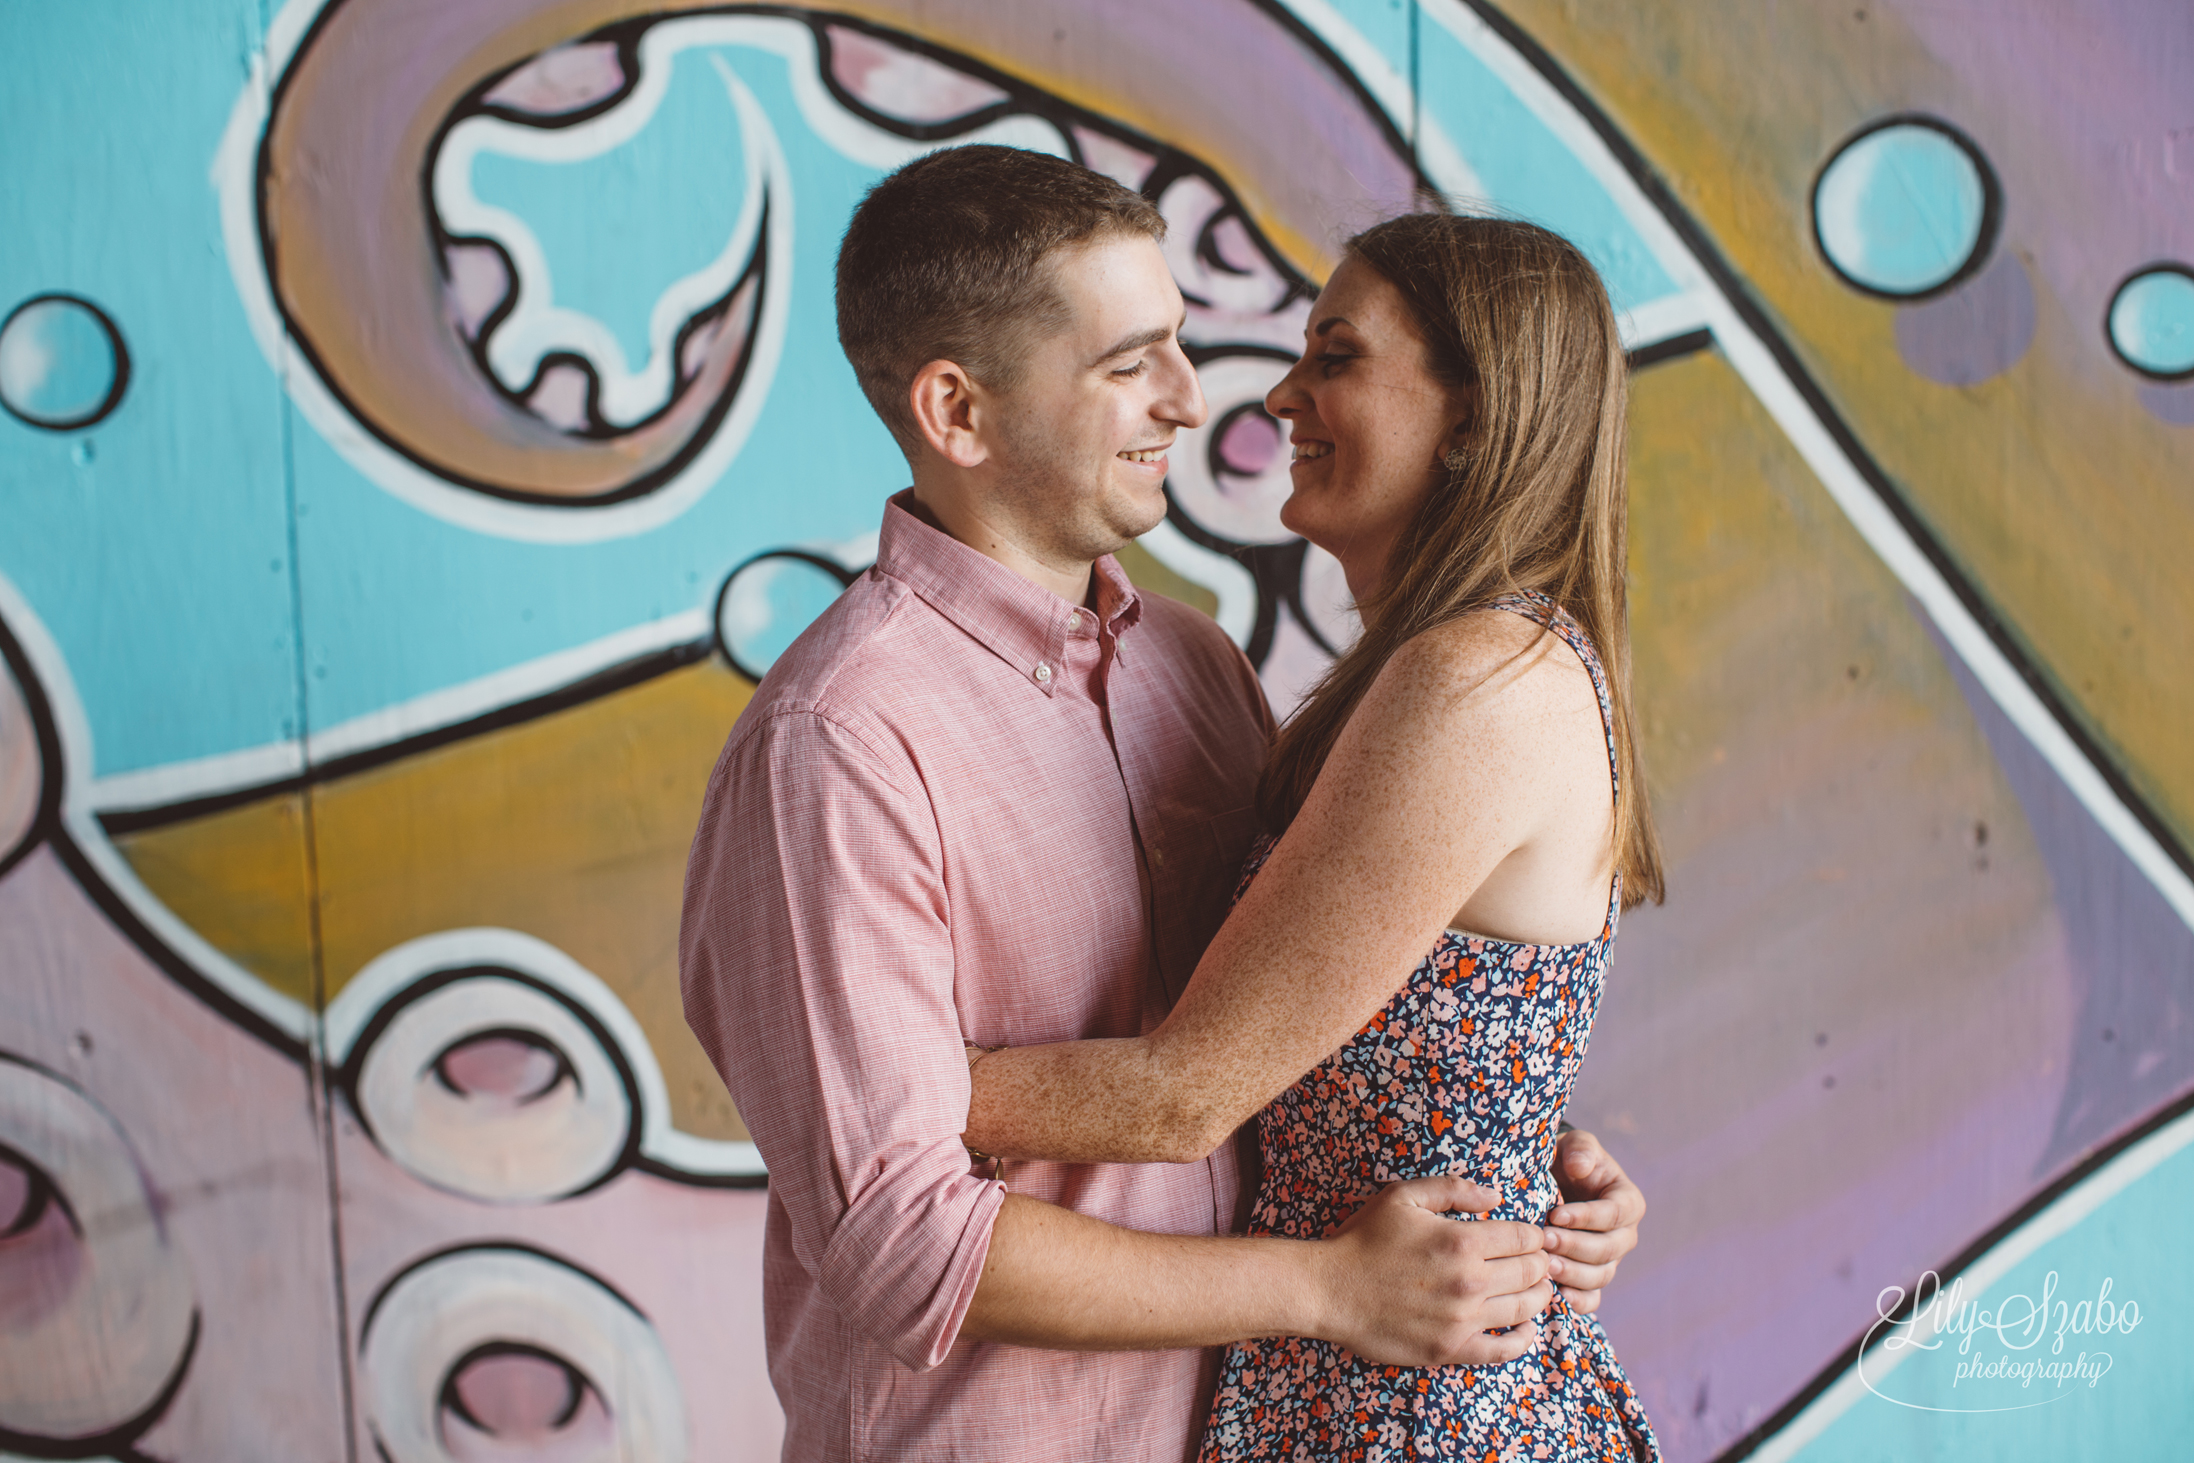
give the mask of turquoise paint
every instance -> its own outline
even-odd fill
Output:
[[[648,361],[650,315],[664,288],[716,260],[738,224],[746,181],[737,113],[707,49],[694,47],[674,57],[670,83],[654,115],[634,137],[594,158],[566,163],[542,162],[485,150],[473,163],[473,191],[482,203],[507,209],[528,224],[548,260],[553,303],[591,316],[612,331],[623,350],[625,368],[636,372]],[[530,367],[508,385],[523,386],[532,374]]]
[[[33,295],[63,290],[93,301],[118,325],[132,354],[132,381],[117,411],[86,431],[55,435],[0,415],[0,566],[57,642],[95,735],[96,771],[118,771],[273,742],[295,733],[298,715],[280,392],[244,323],[223,250],[209,165],[255,46],[260,7],[231,0],[180,0],[157,7],[105,2],[13,9],[0,55],[0,135],[25,140],[0,159],[0,312]]]
[[[1958,275],[1982,244],[1986,193],[1979,167],[1961,146],[1941,130],[1918,124],[1897,124],[1868,133],[1847,144],[1824,169],[1814,196],[1815,222],[1822,249],[1839,271],[1861,286],[1890,295],[1918,295],[1939,287]]]
[[[1801,1463],[1991,1459],[1998,1463],[2060,1463],[2066,1459],[2165,1460],[2185,1457],[2187,1432],[2194,1427],[2194,1388],[2187,1381],[2187,1357],[2194,1352],[2194,1272],[2184,1262],[2185,1215],[2194,1204],[2194,1148],[2189,1146],[2128,1186],[2065,1234],[2047,1243],[1983,1293],[1962,1295],[1978,1309],[2016,1319],[2049,1289],[2051,1318],[2029,1346],[2023,1328],[2008,1327],[2005,1341],[1979,1331],[1961,1359],[1960,1336],[1946,1337],[1936,1353],[1915,1352],[1876,1384],[1887,1398],[1867,1395],[1794,1456]],[[2098,1351],[2110,1356],[2097,1381],[1957,1377],[1960,1360],[2035,1359],[2038,1365],[2085,1363],[2093,1371]],[[2079,1304],[2087,1301],[2090,1325],[2105,1281],[2109,1307],[2138,1306],[2139,1324],[2128,1332],[2078,1334]],[[1918,1410],[2007,1406],[2023,1410],[1988,1412]]]
[[[718,608],[716,626],[720,641],[738,665],[755,674],[765,673],[798,635],[835,600],[841,590],[840,581],[816,565],[790,557],[770,557],[748,564],[731,577]]]
[[[2194,371],[2194,278],[2181,267],[2147,270],[2127,282],[2114,298],[2107,320],[2112,345],[2127,362],[2144,371],[2161,376],[2178,376]]]
[[[689,609],[709,612],[730,569],[769,548],[834,544],[875,531],[885,498],[908,482],[905,461],[867,404],[837,345],[831,269],[839,236],[858,199],[883,172],[848,159],[806,125],[793,101],[787,64],[773,53],[744,47],[709,47],[682,53],[706,67],[709,52],[726,58],[769,115],[786,155],[797,238],[790,268],[771,283],[792,293],[784,351],[754,432],[722,477],[692,508],[660,528],[631,537],[575,546],[523,543],[462,529],[420,511],[373,486],[316,434],[300,429],[296,451],[312,725],[323,728]]]
[[[108,329],[93,309],[71,298],[36,299],[17,309],[0,330],[0,404],[36,425],[56,427],[93,418],[106,404],[121,374],[122,358]]]
[[[1580,247],[1600,271],[1617,311],[1632,310],[1675,293],[1675,283],[1585,164],[1491,71],[1453,35],[1427,17],[1419,20],[1420,105],[1425,116],[1443,129],[1486,189],[1483,198],[1460,202],[1481,204],[1554,230]]]

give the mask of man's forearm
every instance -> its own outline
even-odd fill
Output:
[[[965,1338],[1077,1351],[1164,1349],[1210,1346],[1267,1335],[1319,1335],[1330,1329],[1321,1301],[1324,1291],[1319,1246],[1288,1239],[1159,1235],[1124,1229],[1039,1201],[1009,1193],[996,1219],[982,1275],[960,1333]]]

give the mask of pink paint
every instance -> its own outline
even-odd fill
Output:
[[[460,1095],[494,1100],[513,1106],[538,1099],[556,1085],[566,1066],[560,1055],[540,1043],[512,1036],[493,1035],[470,1039],[449,1048],[435,1065],[444,1082]]]
[[[1280,456],[1281,436],[1277,423],[1261,412],[1251,411],[1236,417],[1221,437],[1218,450],[1221,462],[1228,471],[1242,477],[1254,477],[1267,471]],[[1218,486],[1222,492],[1228,492],[1230,485],[1222,478]]]
[[[950,121],[1008,99],[1004,90],[931,59],[845,26],[827,26],[832,74],[845,91],[874,112],[908,123],[932,124]]]
[[[485,320],[511,294],[511,275],[500,250],[485,244],[458,242],[446,246],[443,252],[446,272],[445,295],[454,319],[466,339],[476,339]]]
[[[25,1329],[45,1319],[66,1304],[83,1275],[87,1251],[60,1203],[53,1200],[42,1179],[6,1157],[0,1157],[0,1330]]]
[[[543,53],[508,75],[484,96],[487,105],[538,116],[558,116],[582,109],[613,96],[624,84],[624,73],[614,42],[587,42],[558,47]]]

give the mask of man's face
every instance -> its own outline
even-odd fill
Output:
[[[1055,253],[1048,262],[1069,321],[1063,329],[1031,344],[1015,387],[998,395],[989,440],[997,476],[993,512],[1011,521],[1026,550],[1061,567],[1087,563],[1155,527],[1165,516],[1166,451],[1179,429],[1200,426],[1208,415],[1199,383],[1177,337],[1185,315],[1182,298],[1155,240],[1139,233],[1112,235]]]

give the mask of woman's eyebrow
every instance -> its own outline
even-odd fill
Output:
[[[1344,325],[1355,328],[1346,318],[1335,315],[1326,317],[1311,327],[1307,333],[1321,338],[1328,334],[1334,327]]]

